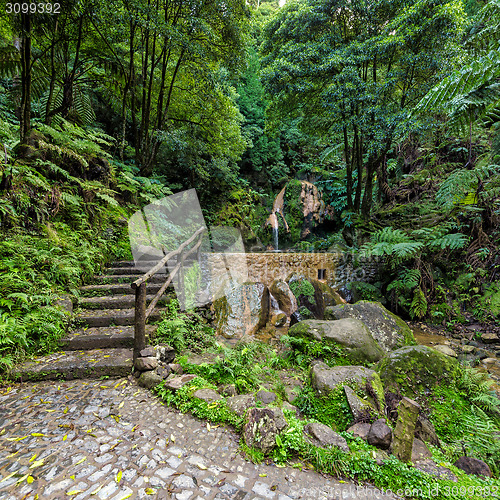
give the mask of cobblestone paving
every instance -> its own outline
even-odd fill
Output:
[[[274,465],[254,465],[238,454],[238,436],[225,427],[207,427],[206,423],[166,407],[148,391],[137,386],[134,378],[118,380],[55,382],[16,384],[0,390],[0,500],[103,499],[147,498],[187,500],[224,499],[246,500],[255,499],[348,499],[367,498],[364,493],[354,491],[351,484],[338,482],[312,471],[303,471],[290,467],[279,468]]]

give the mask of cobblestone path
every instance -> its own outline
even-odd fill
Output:
[[[134,378],[116,380],[25,383],[0,389],[0,500],[103,499],[147,498],[188,500],[223,499],[247,500],[254,499],[348,499],[367,498],[364,493],[354,491],[351,484],[338,482],[314,472],[272,465],[255,465],[241,457],[238,452],[238,436],[227,428],[207,426],[205,422],[166,407],[146,389],[138,387]]]

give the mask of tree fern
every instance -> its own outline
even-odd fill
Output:
[[[410,314],[412,318],[416,317],[422,319],[427,314],[428,304],[427,300],[424,293],[419,286],[414,291],[413,299],[410,305]]]

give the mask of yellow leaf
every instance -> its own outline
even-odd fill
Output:
[[[147,488],[146,487],[145,492],[147,495],[151,495],[155,494],[155,490],[151,488]]]
[[[37,454],[36,452],[30,459],[29,462],[31,462],[36,458]]]
[[[100,485],[99,487],[94,490],[91,494],[91,495],[95,495],[102,489],[104,485]]]
[[[70,478],[73,480],[75,480],[75,475],[71,475]]]
[[[68,436],[68,434],[67,434],[63,436],[63,441],[67,441],[66,440]]]
[[[69,410],[67,406],[63,411],[64,414],[67,414]]]
[[[120,499],[121,500],[125,500],[131,497],[133,493],[130,493]]]
[[[121,480],[122,476],[122,471],[120,470],[117,475],[116,477],[116,481],[118,484]]]
[[[207,422],[206,426],[208,431],[212,430],[211,429],[211,427],[209,423]]]
[[[31,433],[32,436],[37,437],[41,437],[46,436],[42,433],[38,433],[34,432],[36,433]]]
[[[32,463],[29,468],[31,469],[37,467],[38,467],[44,464],[44,459],[40,459],[42,460],[37,460]]]
[[[0,481],[1,482],[5,481],[16,474],[16,472],[12,472],[1,480]]]
[[[259,474],[259,477],[267,477],[267,474],[265,473],[261,474]]]
[[[118,405],[118,409],[122,408],[124,406],[124,402],[123,401]]]
[[[66,494],[69,496],[73,496],[79,494],[79,493],[83,493],[83,490],[78,489],[76,490],[68,491]]]
[[[20,484],[21,483],[28,478],[29,474],[27,474],[23,476],[19,479],[18,478],[17,484]]]
[[[34,498],[34,500],[38,500],[39,499],[39,495],[37,493]]]
[[[136,428],[137,430],[138,425],[135,425],[132,429],[132,430],[130,431],[135,432]]]
[[[0,436],[4,434],[6,431],[5,429],[2,429],[1,433],[0,431]]]
[[[31,475],[27,477],[27,483],[29,484],[33,483],[34,479]]]
[[[199,469],[203,470],[207,470],[207,466],[203,465],[205,464],[199,463],[197,464],[195,465],[197,465]]]
[[[75,466],[80,464],[87,460],[87,457],[84,457],[80,460],[75,464],[74,464]]]
[[[47,410],[45,411],[51,413],[49,412],[54,412],[57,410],[51,409],[45,409]]]

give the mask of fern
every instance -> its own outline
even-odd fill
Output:
[[[427,313],[428,305],[427,300],[423,291],[419,287],[414,290],[414,294],[413,299],[410,305],[410,314],[413,318],[418,317],[416,318],[422,319]]]

